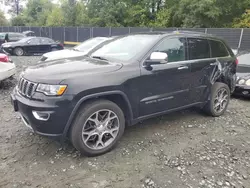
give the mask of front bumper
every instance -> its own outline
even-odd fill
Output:
[[[240,85],[236,85],[235,90],[233,94],[236,96],[250,97],[250,86]]]
[[[12,48],[9,48],[5,47],[7,48],[2,47],[2,51],[7,54],[13,54],[13,52]]]
[[[54,137],[58,137],[62,136],[65,127],[67,123],[69,117],[72,110],[69,103],[66,101],[69,101],[69,97],[68,99],[66,95],[66,98],[58,100],[58,102],[54,101],[49,104],[43,101],[32,100],[27,98],[26,98],[19,93],[15,87],[12,94],[11,95],[11,102],[14,108],[14,111],[19,113],[25,125],[29,128],[34,132],[38,134],[43,136]],[[44,114],[49,114],[47,118],[40,119],[40,118],[36,116],[36,113],[34,116],[34,112],[36,112]]]

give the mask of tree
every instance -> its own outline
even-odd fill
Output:
[[[82,26],[86,25],[90,23],[90,19],[88,18],[87,11],[86,7],[84,2],[77,2],[76,7],[76,16],[77,14],[75,21],[75,25],[78,26]]]
[[[61,7],[57,6],[58,7],[53,8],[51,13],[49,15],[46,21],[46,26],[63,26],[64,24],[63,13]]]
[[[240,16],[244,12],[247,5],[247,0],[236,1],[234,0],[222,0],[218,1],[204,0],[181,0],[175,5],[174,9],[173,22],[175,26],[192,27],[222,27],[227,24],[232,22],[234,18]]]
[[[239,18],[234,19],[234,22],[232,26],[238,28],[250,28],[250,10],[246,10],[246,12]]]
[[[8,23],[7,19],[6,19],[4,14],[0,9],[0,26],[6,26]]]
[[[23,7],[22,3],[25,3],[26,0],[5,0],[6,5],[8,5],[10,7],[9,12],[10,13],[17,16],[18,15],[20,14],[23,9]]]
[[[23,13],[27,21],[26,25],[37,26],[45,26],[46,24],[47,19],[50,13],[51,13],[54,6],[54,4],[49,0],[28,0],[27,7]]]
[[[21,15],[19,15],[11,19],[11,25],[14,26],[25,26],[26,21],[24,17]]]

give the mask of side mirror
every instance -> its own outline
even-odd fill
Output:
[[[147,59],[145,62],[145,66],[148,66],[156,64],[164,64],[168,62],[168,57],[167,53],[161,52],[152,52],[148,61]]]

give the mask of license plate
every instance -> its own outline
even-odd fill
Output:
[[[11,95],[11,103],[13,107],[15,112],[19,111],[18,110],[18,106],[17,101],[13,95]]]

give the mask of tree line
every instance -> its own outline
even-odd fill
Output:
[[[2,11],[0,14],[0,25],[25,26],[83,26],[106,27],[204,27],[208,28],[213,27],[250,27],[250,0],[177,0],[179,1],[173,0],[59,0],[55,1],[47,0],[6,0],[10,8],[9,12],[12,16],[11,20],[6,20]],[[22,5],[26,2],[26,6]]]

